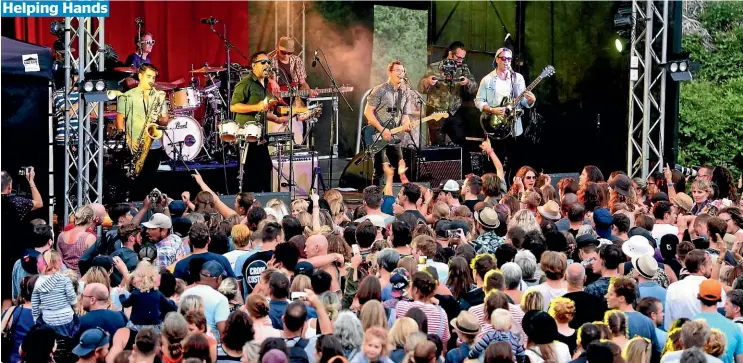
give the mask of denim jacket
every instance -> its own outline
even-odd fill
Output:
[[[496,91],[497,72],[494,70],[481,80],[480,86],[474,101],[477,108],[482,111],[484,106],[487,105],[491,107],[500,107],[501,98],[497,96]],[[522,75],[518,73],[514,73],[514,82],[510,97],[515,98],[526,89],[525,81]],[[517,118],[514,123],[513,136],[519,136],[524,132],[520,118]],[[529,105],[524,97],[519,104],[522,108],[529,108],[533,105]]]

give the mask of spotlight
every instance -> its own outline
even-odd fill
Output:
[[[83,88],[85,92],[92,92],[94,87],[94,85],[92,81],[86,81],[83,86]]]
[[[104,102],[108,100],[106,89],[107,88],[106,81],[101,79],[93,79],[89,80],[85,80],[81,85],[82,93],[88,102]]]
[[[62,22],[58,21],[52,21],[50,25],[50,33],[58,38],[63,38],[64,36],[64,26]]]
[[[688,58],[686,59],[682,59],[672,60],[665,64],[669,74],[674,81],[687,81],[692,79],[692,68],[697,69],[699,64],[692,63]]]
[[[101,80],[98,80],[95,84],[95,89],[98,91],[103,91],[105,88],[105,82]]]

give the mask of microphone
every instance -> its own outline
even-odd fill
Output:
[[[213,25],[219,22],[218,20],[211,16],[207,17],[209,18],[202,18],[201,21],[202,24],[206,24]]]
[[[135,20],[135,25],[140,26],[142,26],[144,23],[144,21],[142,17],[136,17]]]
[[[504,39],[504,42],[508,40],[511,36],[510,32],[509,34],[508,32]]]
[[[311,65],[313,68],[316,67],[317,62],[318,58],[318,53],[317,48],[314,52],[313,59]]]

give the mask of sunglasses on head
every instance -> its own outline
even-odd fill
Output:
[[[262,60],[256,61],[255,60],[254,64],[259,63],[263,65],[269,64],[271,61],[267,59]]]

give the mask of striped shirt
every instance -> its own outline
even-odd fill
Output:
[[[65,275],[61,273],[57,273],[53,275],[43,275],[39,277],[34,287],[31,300],[32,304],[32,313],[35,321],[41,316],[43,317],[43,322],[50,325],[55,326],[63,325],[71,322],[74,316],[74,312],[71,306],[77,298],[71,280]]]
[[[428,323],[428,333],[438,335],[444,344],[451,338],[449,327],[449,320],[446,313],[443,308],[437,305],[430,304],[426,304],[416,301],[412,302],[404,301],[399,301],[396,306],[396,318],[405,317],[406,313],[412,308],[419,308],[425,313]]]
[[[54,117],[56,121],[55,143],[59,144],[64,144],[65,138],[65,125],[64,102],[65,104],[64,90],[62,89],[57,91],[53,94],[54,108]],[[78,127],[78,118],[77,113],[71,110],[77,110],[78,105],[79,93],[73,92],[68,95],[72,106],[69,112],[70,116],[70,126],[74,132],[70,135],[71,139],[76,139]]]
[[[472,348],[469,353],[469,358],[478,358],[485,350],[490,343],[501,341],[511,343],[511,348],[514,355],[519,356],[525,356],[525,348],[519,343],[518,338],[513,332],[509,331],[493,330],[483,335]]]
[[[512,318],[512,323],[511,332],[515,334],[519,338],[518,342],[522,345],[526,346],[526,337],[522,329],[522,321],[525,314],[522,310],[519,305],[511,304],[509,302],[509,312]],[[485,317],[485,304],[479,304],[481,305],[474,306],[468,309],[468,311],[477,317],[481,325],[481,330],[477,337],[479,339],[487,333],[495,330],[494,328],[490,323],[490,319]]]

